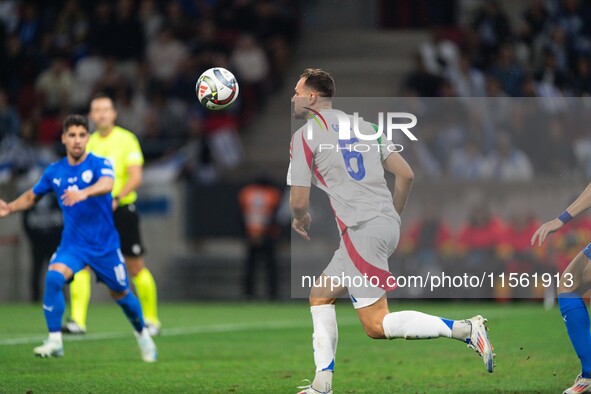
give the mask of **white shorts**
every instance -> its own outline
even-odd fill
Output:
[[[341,235],[340,246],[324,271],[324,275],[330,278],[332,285],[338,284],[348,289],[350,297],[356,309],[366,307],[375,303],[387,292],[397,287],[388,267],[388,259],[396,248],[400,235],[400,225],[398,221],[382,217],[377,217],[348,228]]]

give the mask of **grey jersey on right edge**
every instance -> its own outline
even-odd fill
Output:
[[[287,185],[309,187],[313,184],[325,191],[329,198],[337,220],[349,227],[376,217],[383,217],[396,220],[400,225],[400,218],[393,205],[392,195],[387,186],[382,163],[394,149],[394,144],[383,136],[379,140],[359,141],[351,131],[351,141],[339,140],[337,115],[348,117],[351,127],[353,123],[353,117],[337,110],[321,110],[313,119],[309,119],[307,124],[295,132],[292,138],[290,150],[290,165],[287,178]],[[359,117],[359,132],[364,135],[376,135],[372,124]],[[308,135],[308,125],[312,125],[311,135]]]

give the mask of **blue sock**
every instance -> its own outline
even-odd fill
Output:
[[[144,327],[144,322],[142,310],[139,301],[135,295],[129,291],[125,297],[116,301],[121,307],[134,328],[138,333],[142,331]]]
[[[558,296],[558,303],[560,307],[560,311],[566,326],[569,337],[578,356],[581,362],[582,368],[582,376],[585,378],[591,378],[591,335],[590,331],[591,325],[589,314],[582,298],[574,293],[563,293]]]
[[[61,331],[62,318],[65,310],[65,300],[62,289],[65,284],[65,278],[63,274],[57,271],[49,270],[46,275],[44,299],[43,300],[43,308],[47,325],[49,332],[57,332]]]
[[[442,318],[440,317],[441,320],[448,326],[450,330],[453,328],[454,320],[446,319],[447,318]]]

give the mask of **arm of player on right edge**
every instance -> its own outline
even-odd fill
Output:
[[[24,211],[29,209],[35,205],[41,196],[37,196],[31,189],[29,189],[14,200],[8,204],[6,201],[0,199],[0,218],[4,218],[15,212]]]
[[[395,182],[393,196],[394,207],[400,216],[401,215],[405,207],[411,190],[414,179],[414,174],[408,162],[397,152],[391,152],[383,162],[383,164],[386,170],[395,175]]]
[[[533,245],[537,242],[540,247],[548,235],[558,230],[579,214],[587,209],[591,208],[591,182],[574,202],[558,217],[541,225],[532,237],[531,244]]]

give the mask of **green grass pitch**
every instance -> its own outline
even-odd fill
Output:
[[[159,361],[155,364],[143,364],[129,325],[115,304],[90,305],[88,335],[65,340],[65,357],[58,359],[37,359],[31,351],[46,335],[41,307],[28,305],[0,305],[0,393],[295,393],[302,378],[312,379],[314,370],[311,342],[312,329],[308,306],[302,301],[275,304],[228,303],[161,304],[160,310],[165,329],[156,340],[159,350]],[[480,313],[489,318],[490,336],[497,355],[497,369],[489,375],[476,354],[457,341],[442,339],[423,341],[377,341],[366,337],[350,304],[343,299],[337,308],[339,323],[339,342],[334,383],[336,393],[558,393],[571,384],[578,372],[579,364],[569,341],[558,310],[544,311],[540,303],[517,304],[467,303],[419,303],[391,302],[391,310],[413,309],[451,318],[465,318]]]

